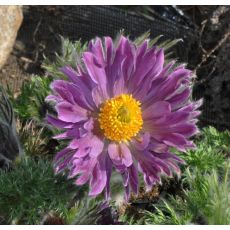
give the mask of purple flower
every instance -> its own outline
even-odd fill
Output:
[[[69,66],[62,67],[61,71],[67,76],[68,80],[55,80],[51,85],[54,95],[47,96],[47,100],[56,101],[57,118],[49,116],[47,118],[49,123],[66,131],[54,138],[61,139],[70,139],[69,145],[55,156],[55,168],[57,173],[69,169],[69,178],[76,177],[76,185],[82,185],[89,182],[90,188],[89,195],[96,196],[105,190],[106,198],[110,198],[110,179],[113,168],[122,175],[127,200],[131,191],[138,193],[138,171],[142,173],[147,189],[151,189],[153,185],[160,182],[162,174],[171,177],[173,172],[180,174],[178,163],[184,162],[169,151],[172,146],[181,152],[194,147],[193,142],[188,139],[199,131],[196,126],[197,116],[201,113],[196,109],[201,105],[201,101],[195,102],[191,101],[191,80],[192,72],[182,65],[175,68],[174,63],[164,64],[164,51],[155,47],[148,48],[148,39],[138,47],[123,36],[120,36],[118,44],[114,45],[111,37],[105,37],[102,42],[99,38],[89,43],[88,50],[82,54],[83,63],[74,69]]]

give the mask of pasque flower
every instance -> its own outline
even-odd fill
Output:
[[[194,143],[188,139],[199,131],[196,126],[197,118],[200,112],[196,109],[201,105],[201,101],[193,102],[191,98],[191,82],[192,72],[183,65],[175,67],[175,62],[165,63],[163,50],[156,47],[149,47],[149,40],[144,41],[141,45],[137,46],[127,38],[121,35],[116,46],[110,37],[99,38],[89,43],[87,51],[82,53],[82,63],[77,65],[76,69],[66,66],[60,69],[66,76],[68,80],[55,80],[51,86],[54,93],[46,98],[55,102],[57,117],[47,116],[48,122],[58,128],[65,130],[62,134],[56,135],[56,139],[69,139],[69,145],[55,156],[55,169],[57,173],[68,168],[70,178],[77,177],[75,182],[78,186],[89,182],[90,189],[89,194],[95,196],[104,191],[107,199],[110,195],[110,181],[112,170],[116,170],[122,177],[127,199],[131,191],[138,193],[138,172],[142,173],[147,189],[151,189],[153,185],[160,182],[162,175],[172,176],[173,172],[179,174],[180,170],[178,164],[184,162],[170,151],[171,147],[175,148],[180,151],[185,151],[189,148],[194,148]]]

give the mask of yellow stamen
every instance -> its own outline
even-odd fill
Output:
[[[142,127],[143,123],[141,110],[140,106],[140,102],[134,99],[131,95],[125,94],[121,94],[120,96],[107,100],[103,105],[100,110],[99,116],[99,120],[100,128],[103,130],[105,137],[113,141],[129,141],[132,137],[136,136]]]

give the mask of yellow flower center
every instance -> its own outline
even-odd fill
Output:
[[[132,137],[136,136],[139,131],[142,127],[143,123],[141,109],[140,107],[141,103],[133,98],[132,95],[125,94],[121,94],[120,96],[107,100],[103,105],[100,110],[99,116],[99,120],[100,128],[103,130],[105,137],[113,141],[129,141]]]

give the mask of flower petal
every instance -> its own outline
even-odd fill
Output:
[[[102,97],[105,99],[109,98],[108,97],[107,90],[107,77],[105,71],[105,69],[97,63],[95,56],[91,53],[89,52],[85,52],[83,55],[83,60],[86,66],[88,72],[92,80],[97,84],[99,89],[100,89]]]
[[[132,158],[131,152],[127,146],[128,145],[122,144],[124,143],[119,144],[111,143],[108,147],[108,152],[111,159],[115,165],[126,165],[124,166],[128,167],[133,163]]]
[[[169,102],[163,101],[159,101],[152,104],[152,105],[147,108],[143,110],[143,119],[145,120],[157,118],[162,117],[162,116],[170,113],[171,111],[171,106]]]
[[[75,156],[78,157],[83,157],[87,155],[89,155],[92,157],[97,157],[103,150],[104,144],[102,140],[95,135],[89,134],[86,135],[78,139],[74,139],[73,142],[72,140],[68,147],[69,149],[73,149],[78,150],[75,152]]]
[[[150,140],[150,136],[149,132],[145,132],[145,133],[141,135],[136,138],[134,138],[133,142],[136,149],[141,150],[143,150],[147,148],[149,144]]]
[[[106,186],[107,176],[105,164],[105,159],[103,156],[100,160],[99,158],[97,165],[94,168],[90,182],[90,190],[89,195],[91,196],[95,196],[101,193],[105,187]]]
[[[63,121],[67,122],[71,122],[73,123],[85,120],[87,120],[87,110],[86,110],[82,108],[76,104],[74,104],[74,105],[67,102],[62,102],[57,104],[56,109],[58,113],[58,118]]]
[[[133,163],[129,168],[130,180],[130,184],[132,189],[135,194],[139,193],[138,192],[138,172],[135,165]]]
[[[49,115],[47,115],[46,119],[48,123],[49,123],[58,128],[71,128],[75,125],[71,122],[66,122],[59,119],[51,116]]]

